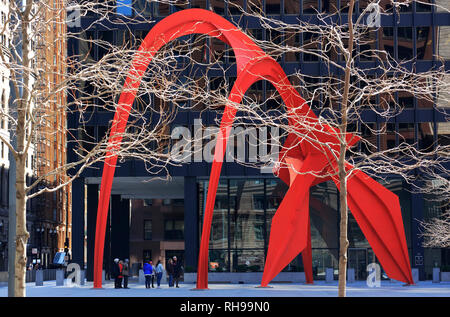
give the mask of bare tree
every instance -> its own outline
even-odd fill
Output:
[[[422,235],[424,238],[424,247],[447,248],[450,246],[450,212],[448,209],[442,216],[433,218],[426,222],[422,224],[424,231]]]

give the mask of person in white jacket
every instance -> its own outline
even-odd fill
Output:
[[[164,272],[164,268],[161,262],[161,260],[158,260],[155,270],[156,274],[157,284],[157,288],[160,288],[160,285],[162,277]]]

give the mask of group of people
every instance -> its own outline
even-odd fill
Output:
[[[160,260],[158,260],[157,265],[153,267],[153,263],[150,259],[150,261],[144,263],[143,270],[145,278],[145,284],[146,288],[154,288],[154,280],[156,275],[157,284],[157,287],[160,288],[160,285],[162,277],[164,270],[163,266]]]
[[[123,288],[128,289],[128,279],[130,270],[129,269],[129,261],[130,260],[126,259],[123,261],[118,258],[114,259],[114,264],[112,270],[112,277],[114,278],[115,288]],[[123,287],[122,284],[122,280],[123,282]]]
[[[145,288],[154,288],[154,280],[156,275],[157,288],[160,288],[161,282],[162,277],[164,272],[164,268],[160,260],[158,261],[156,266],[153,266],[153,262],[151,260],[144,263],[143,270],[145,278]],[[169,279],[169,287],[174,287],[179,288],[178,284],[182,273],[182,269],[181,262],[177,260],[176,255],[174,257],[168,260],[167,267],[167,272]]]
[[[157,289],[161,287],[161,282],[164,271],[165,271],[160,259],[155,266],[151,260],[144,263],[143,268],[145,279],[145,288],[155,288],[154,281],[156,276]],[[115,288],[123,288],[128,289],[128,281],[130,270],[128,259],[122,260],[115,258],[112,270],[112,276],[114,279]],[[183,268],[181,263],[175,255],[173,258],[169,258],[166,269],[168,276],[169,287],[174,287],[179,288],[179,280],[182,274]]]

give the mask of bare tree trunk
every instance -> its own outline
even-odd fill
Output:
[[[347,147],[346,136],[348,120],[347,114],[349,93],[351,64],[352,60],[353,44],[353,26],[352,19],[354,3],[354,0],[351,0],[349,4],[348,18],[349,32],[348,49],[345,57],[346,63],[344,83],[344,89],[343,98],[341,106],[341,114],[342,118],[340,126],[340,151],[338,163],[338,174],[340,186],[340,240],[339,262],[338,285],[338,297],[346,297],[346,284],[347,262],[347,253],[349,244],[347,235],[348,221],[347,185],[347,176],[345,156]]]
[[[26,210],[25,179],[25,161],[23,156],[19,156],[16,160],[17,171],[16,178],[16,251],[15,274],[15,297],[26,297],[26,290],[25,285],[27,257],[26,247],[29,236],[26,225]]]
[[[23,74],[23,93],[18,103],[17,114],[17,126],[16,130],[17,140],[16,171],[16,252],[15,275],[15,297],[26,297],[26,275],[27,253],[26,247],[29,237],[26,225],[26,159],[28,154],[27,137],[30,137],[27,132],[27,115],[31,109],[29,88],[30,78],[30,60],[29,56],[30,50],[30,24],[29,19],[32,6],[32,0],[27,0],[22,16],[22,40],[23,62],[24,69]]]
[[[348,219],[347,192],[347,179],[345,169],[345,160],[344,163],[339,162],[339,170],[340,192],[340,237],[339,267],[338,284],[338,297],[346,297],[346,283],[347,261],[347,252],[349,243],[347,235]]]

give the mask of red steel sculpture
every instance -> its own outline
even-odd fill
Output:
[[[208,289],[208,258],[210,234],[215,198],[227,142],[237,110],[233,105],[240,103],[245,93],[252,84],[260,80],[267,80],[275,86],[286,106],[291,129],[278,159],[282,164],[275,172],[290,187],[272,220],[268,251],[261,286],[265,286],[289,263],[301,252],[303,260],[307,283],[313,283],[309,207],[309,187],[332,178],[339,189],[339,181],[336,175],[340,140],[338,130],[320,122],[305,101],[289,82],[286,75],[278,63],[264,52],[245,34],[228,21],[212,12],[201,9],[188,9],[173,14],[157,23],[146,36],[134,58],[120,97],[109,136],[108,152],[104,163],[97,217],[94,259],[94,288],[102,288],[102,268],[107,217],[112,184],[119,150],[130,112],[142,78],[153,57],[160,48],[174,39],[191,34],[205,34],[219,39],[234,49],[237,65],[237,78],[232,88],[221,122],[216,144],[205,208],[198,264],[197,289]],[[348,179],[348,203],[351,211],[388,276],[397,280],[413,284],[399,201],[397,196],[356,168]],[[346,140],[349,147],[358,142],[359,138],[347,133]],[[348,171],[354,167],[347,163]]]

